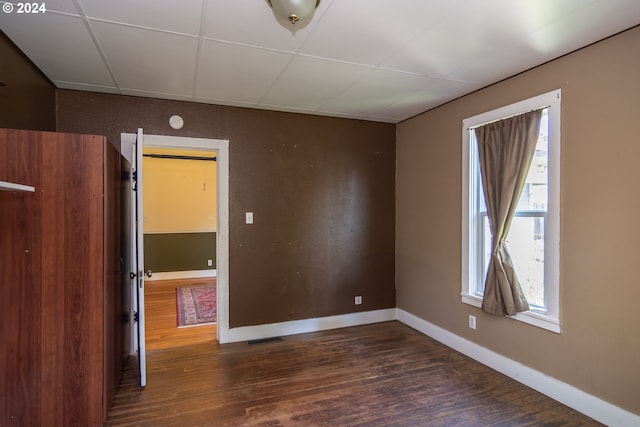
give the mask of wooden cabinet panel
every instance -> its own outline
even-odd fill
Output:
[[[40,308],[43,296],[40,281],[42,274],[42,260],[40,256],[42,247],[41,232],[41,193],[1,191],[0,198],[0,350],[0,425],[39,425],[40,384],[42,373],[40,361],[41,353],[42,318]],[[41,162],[42,154],[40,139],[32,136],[20,143],[0,144],[0,180],[41,186],[40,168],[31,168],[26,159]],[[5,139],[4,132],[0,131],[0,141]]]
[[[103,137],[95,136],[0,129],[0,179],[35,186],[35,193],[0,192],[0,296],[2,328],[0,362],[4,362],[0,379],[0,399],[4,406],[0,414],[0,425],[102,426],[120,371],[120,358],[111,356],[119,344],[119,310],[120,278],[118,274],[119,242],[118,180],[120,164],[117,151]]]

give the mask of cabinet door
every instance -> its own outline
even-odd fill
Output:
[[[53,419],[57,421],[48,425],[79,425],[92,426],[101,425],[103,414],[103,355],[104,335],[103,326],[104,268],[104,165],[105,137],[54,133],[46,133],[43,140],[42,175],[42,246],[43,273],[41,282],[43,295],[42,306],[42,411],[43,421]]]
[[[0,426],[40,425],[40,413],[34,410],[34,403],[39,403],[41,394],[39,379],[42,374],[41,363],[41,332],[43,320],[40,308],[42,301],[41,277],[42,273],[42,260],[40,256],[42,246],[41,201],[41,177],[39,165],[42,159],[42,148],[40,137],[35,133],[0,128],[0,180],[35,186],[36,192],[0,191],[0,385]]]
[[[4,363],[0,373],[0,424],[4,426],[27,425],[67,426],[71,425],[102,426],[103,414],[104,350],[104,217],[104,169],[105,137],[16,130],[0,130],[0,178],[35,186],[35,192],[18,195],[10,191],[0,193],[0,281],[0,323],[3,344],[0,348],[0,358]]]

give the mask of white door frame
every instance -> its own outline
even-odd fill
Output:
[[[217,291],[217,339],[219,343],[229,343],[229,140],[155,135],[144,134],[144,146],[216,151],[217,162],[217,216],[216,249]],[[122,133],[121,138],[122,144],[121,153],[130,153],[132,149],[125,147],[135,141],[135,134],[128,134]]]

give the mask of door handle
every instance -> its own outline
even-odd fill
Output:
[[[149,278],[153,277],[152,276],[152,270],[148,270],[145,272],[145,276]]]

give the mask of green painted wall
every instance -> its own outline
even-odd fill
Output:
[[[145,234],[144,238],[145,256],[145,268],[154,272],[169,272],[216,269],[216,232],[204,232],[202,233],[175,233]],[[206,264],[210,258],[213,262],[213,267]]]

